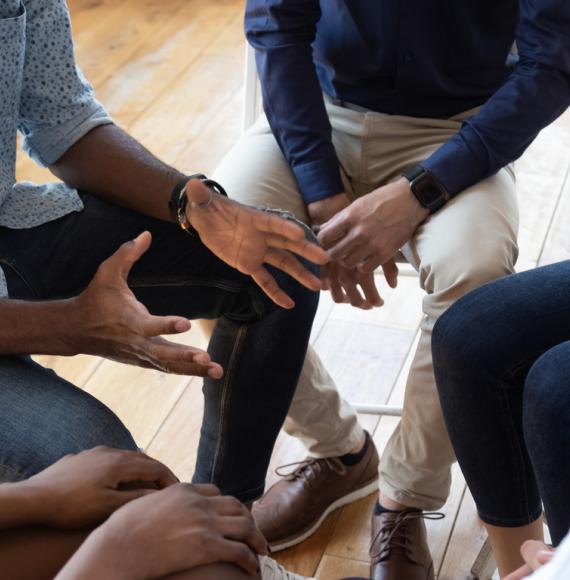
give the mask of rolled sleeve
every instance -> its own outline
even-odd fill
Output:
[[[69,14],[65,0],[37,0],[26,3],[26,53],[18,127],[24,138],[23,149],[40,165],[48,166],[54,163],[74,144],[95,127],[112,123],[112,119],[103,107],[95,98],[93,90],[76,65],[74,55]]]

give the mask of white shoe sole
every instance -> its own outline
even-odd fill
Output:
[[[329,514],[343,506],[352,503],[369,495],[378,492],[379,486],[378,478],[377,478],[365,486],[346,495],[333,502],[323,513],[317,521],[308,529],[299,535],[270,545],[271,552],[275,553],[294,546],[304,541],[315,533]]]

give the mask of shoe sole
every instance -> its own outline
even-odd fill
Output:
[[[344,506],[354,502],[378,491],[378,478],[376,478],[364,486],[338,499],[327,507],[327,508],[316,522],[300,534],[286,539],[282,541],[270,544],[270,548],[272,553],[278,552],[294,546],[304,541],[315,533],[322,524],[326,517],[336,510]]]

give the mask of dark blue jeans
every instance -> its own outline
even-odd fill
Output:
[[[459,301],[435,325],[432,345],[436,378],[445,419],[456,454],[483,521],[496,526],[512,527],[525,525],[535,520],[541,513],[542,498],[553,542],[558,544],[570,527],[570,261],[503,278],[475,291]]]
[[[129,282],[133,291],[154,315],[182,315],[189,318],[220,318],[209,346],[211,357],[225,368],[222,380],[204,380],[205,409],[194,481],[215,483],[226,493],[248,502],[263,493],[266,472],[275,440],[288,411],[302,367],[319,295],[304,288],[284,274],[273,271],[279,283],[295,300],[296,306],[291,312],[276,307],[250,279],[220,261],[196,238],[189,236],[174,225],[105,203],[91,196],[84,196],[85,210],[30,230],[11,230],[0,227],[0,262],[6,274],[11,298],[46,300],[70,297],[78,294],[90,281],[100,263],[108,257],[124,242],[149,229],[153,236],[152,247],[134,267]],[[122,448],[137,448],[129,432],[112,412],[88,394],[25,357],[2,357],[0,361],[0,478],[7,480],[26,477],[42,469],[64,455],[101,444]]]

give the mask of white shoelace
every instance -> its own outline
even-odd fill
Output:
[[[260,559],[260,564],[262,580],[315,580],[317,579],[302,576],[288,571],[282,566],[274,560],[266,556],[262,556]]]

